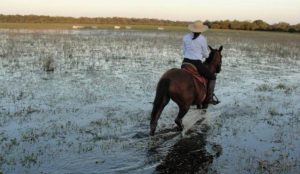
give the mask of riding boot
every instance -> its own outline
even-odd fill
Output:
[[[212,104],[215,105],[221,102],[217,101],[219,100],[215,100],[213,99],[214,91],[216,80],[209,80],[207,90],[207,95],[205,100],[202,106],[203,109],[206,109],[208,106],[208,104]]]

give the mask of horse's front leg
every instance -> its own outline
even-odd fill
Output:
[[[198,104],[197,105],[197,109],[202,109],[202,103]]]
[[[184,107],[180,107],[179,105],[179,112],[177,118],[175,119],[175,123],[177,124],[179,131],[182,131],[184,127],[182,123],[182,120],[185,115],[188,111],[189,110],[189,106]]]

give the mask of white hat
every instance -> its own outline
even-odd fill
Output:
[[[207,30],[208,30],[208,26],[203,24],[201,21],[195,21],[195,22],[188,25],[188,29],[193,32],[203,32]]]

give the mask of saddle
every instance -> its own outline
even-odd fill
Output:
[[[186,72],[192,75],[193,77],[194,82],[197,93],[198,94],[203,93],[203,86],[205,89],[205,91],[207,90],[207,86],[208,80],[206,78],[199,74],[199,73],[195,65],[192,65],[194,64],[184,62],[181,66],[181,69]],[[203,97],[196,100],[198,101],[197,104],[199,101],[203,101],[206,97],[206,92],[205,93]]]

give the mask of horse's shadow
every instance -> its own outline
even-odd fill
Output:
[[[207,142],[206,137],[209,126],[203,123],[204,119],[201,119],[195,123],[193,127],[185,131],[185,133],[179,132],[177,128],[165,129],[157,132],[155,136],[153,141],[158,141],[157,146],[152,147],[148,149],[148,156],[154,155],[163,149],[164,150],[168,151],[166,155],[158,157],[161,161],[156,167],[156,172],[161,173],[207,173],[211,164],[212,164],[214,157],[220,154],[222,148],[219,149],[220,152],[216,152],[213,154],[208,153],[206,149]],[[167,141],[174,143],[165,148],[166,144],[171,144]],[[220,147],[222,146],[214,145]]]

